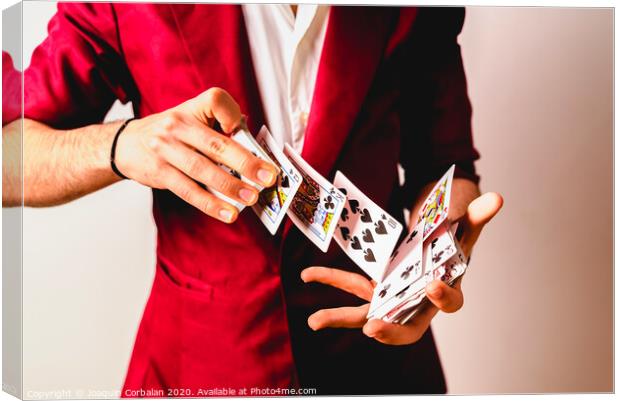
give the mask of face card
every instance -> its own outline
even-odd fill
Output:
[[[284,153],[302,175],[302,182],[292,201],[291,206],[286,212],[296,226],[314,243],[324,252],[328,250],[330,242],[335,230],[346,200],[346,196],[317,172],[294,151],[289,145],[285,144]]]
[[[257,136],[256,141],[268,156],[281,170],[275,185],[262,191],[256,204],[252,206],[253,210],[272,235],[276,233],[294,197],[302,182],[302,178],[301,174],[284,154],[264,125]]]
[[[334,180],[334,184],[342,193],[346,194],[347,200],[340,216],[337,228],[334,234],[334,239],[347,255],[365,272],[374,280],[378,282],[381,280],[390,255],[398,240],[402,229],[402,225],[361,192],[344,174],[338,171]]]
[[[455,167],[453,164],[450,168],[438,182],[429,194],[422,206],[418,215],[418,223],[425,222],[424,231],[424,240],[447,218],[449,209],[452,181]]]

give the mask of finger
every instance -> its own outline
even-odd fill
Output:
[[[389,323],[379,319],[370,319],[363,327],[363,331],[365,335],[385,344],[394,345],[400,345],[411,344],[417,342],[427,330],[433,317],[437,314],[438,310],[434,305],[428,304],[417,316],[405,325]]]
[[[469,256],[473,247],[477,240],[483,228],[499,211],[503,204],[503,198],[497,193],[490,192],[482,195],[470,203],[467,212],[463,218],[462,231],[460,243],[464,253]]]
[[[366,316],[368,312],[369,304],[365,304],[357,307],[343,307],[328,309],[323,309],[316,312],[308,318],[308,324],[311,329],[315,331],[329,327],[334,328],[360,328],[366,323]]]
[[[195,98],[190,100],[188,104],[189,107],[197,118],[208,126],[214,119],[218,121],[222,129],[225,133],[230,134],[240,124],[242,117],[241,111],[239,105],[228,92],[220,88],[214,87],[207,90]]]
[[[175,168],[171,166],[163,171],[164,181],[164,185],[179,197],[208,215],[226,223],[230,223],[236,220],[238,213],[237,209],[233,206],[216,197],[203,189],[195,182]]]
[[[301,272],[301,278],[305,283],[312,282],[317,282],[335,287],[355,295],[360,298],[370,302],[373,292],[373,287],[370,281],[362,275],[338,269],[318,266],[313,266],[305,269]]]
[[[158,154],[166,160],[172,165],[180,170],[188,176],[223,194],[248,206],[252,205],[258,200],[259,193],[255,188],[247,184],[228,173],[215,164],[203,155],[188,147],[179,141],[174,140],[161,144],[157,149]]]
[[[262,186],[269,187],[274,184],[278,173],[277,168],[271,163],[262,160],[230,138],[217,132],[206,126],[200,127],[191,127],[187,129],[181,129],[176,132],[178,139],[194,148],[198,149],[202,153],[212,160],[224,164],[244,176]]]
[[[447,313],[452,313],[458,311],[463,305],[464,300],[462,292],[460,288],[460,282],[455,285],[455,287],[451,287],[440,280],[435,280],[426,286],[426,294],[429,300],[440,310]]]

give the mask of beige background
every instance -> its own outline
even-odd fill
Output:
[[[475,142],[483,158],[476,164],[482,177],[482,189],[501,192],[505,198],[505,208],[481,238],[464,283],[465,307],[456,315],[439,315],[433,323],[450,393],[470,393],[612,391],[612,53],[613,13],[610,9],[490,8],[468,8],[464,29],[460,38],[474,111]],[[122,384],[135,333],[153,274],[155,234],[151,213],[150,191],[127,181],[62,207],[24,211],[24,396],[38,396],[33,391],[72,390],[71,396],[86,397],[89,389],[115,392]],[[54,11],[54,3],[25,3],[24,65],[28,64],[32,48],[44,38],[46,22]],[[114,108],[113,117],[127,115],[127,108]]]

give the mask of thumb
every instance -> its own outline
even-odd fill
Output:
[[[499,211],[503,204],[503,197],[497,193],[492,192],[488,192],[473,200],[469,205],[466,213],[462,220],[462,232],[460,240],[461,247],[466,255],[469,256],[473,247],[477,240],[483,228]]]
[[[238,104],[228,92],[220,88],[212,87],[199,95],[183,104],[182,107],[187,107],[192,114],[206,125],[212,126],[216,120],[224,132],[228,134],[232,133],[242,122],[242,115]]]

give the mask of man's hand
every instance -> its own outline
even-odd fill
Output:
[[[256,189],[222,170],[215,162],[222,163],[258,184],[267,187],[275,183],[277,172],[274,166],[260,159],[225,135],[214,131],[213,126],[216,120],[227,135],[240,125],[242,116],[238,105],[226,91],[216,88],[211,88],[197,97],[169,110],[130,122],[118,140],[115,162],[119,170],[128,177],[150,187],[169,190],[208,215],[228,223],[233,222],[239,213],[236,208],[197,185],[200,183],[244,204],[250,206],[258,200],[258,193]]]
[[[356,307],[344,307],[320,310],[308,317],[308,324],[314,331],[329,327],[338,328],[362,328],[366,335],[386,344],[395,345],[401,345],[413,343],[419,340],[428,328],[432,319],[439,310],[448,313],[454,313],[463,306],[463,295],[461,289],[461,279],[452,288],[440,280],[436,280],[426,286],[426,295],[433,305],[429,305],[411,321],[404,325],[388,323],[378,319],[366,320],[369,303]],[[461,220],[462,233],[459,241],[464,253],[469,256],[483,228],[497,213],[502,208],[503,200],[499,194],[493,193],[487,193],[470,202],[465,214]],[[314,266],[304,269],[300,275],[304,282],[319,282],[344,290],[370,302],[375,284],[359,274],[332,268]]]
[[[240,124],[242,117],[238,104],[223,89],[211,88],[198,96],[168,110],[130,122],[118,138],[115,160],[117,168],[126,176],[150,187],[169,190],[210,216],[228,223],[235,221],[238,215],[237,208],[207,192],[200,183],[248,206],[254,204],[258,198],[258,190],[222,170],[215,163],[223,163],[249,179],[265,187],[273,185],[277,177],[276,167],[259,159],[228,137]],[[110,156],[112,141],[122,122],[95,124],[68,130],[56,129],[31,119],[15,120],[3,127],[3,206],[51,206],[65,203],[121,180],[110,167]],[[23,176],[20,161],[22,139],[24,154],[29,155],[23,159]],[[225,134],[218,132],[213,128],[217,121]]]

